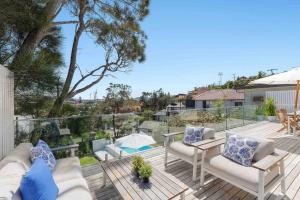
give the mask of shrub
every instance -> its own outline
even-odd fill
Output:
[[[276,115],[275,111],[276,113],[276,109],[275,105],[274,100],[273,98],[268,98],[266,101],[264,107],[265,105],[265,115],[268,116],[274,116]]]
[[[144,164],[140,169],[139,173],[142,178],[147,179],[150,177],[151,177],[152,173],[152,166],[148,164]]]
[[[264,115],[265,113],[265,109],[264,105],[260,105],[256,107],[255,112],[256,115]]]
[[[134,171],[138,172],[142,167],[143,165],[144,167],[144,161],[143,157],[136,155],[137,156],[133,156],[132,161],[132,166]]]

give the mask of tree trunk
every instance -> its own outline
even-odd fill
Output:
[[[63,99],[59,97],[59,98],[56,99],[48,115],[48,117],[55,117],[59,116],[62,109],[63,104],[64,100],[65,99]]]
[[[63,2],[63,0],[52,0],[50,1],[49,1],[45,8],[44,15],[46,18],[45,23],[34,29],[30,32],[29,33],[23,42],[19,50],[17,51],[15,56],[9,68],[12,70],[22,62],[22,58],[26,56],[31,55],[34,50],[41,41],[45,36],[47,33],[49,26],[50,23],[52,22],[53,18],[57,13],[56,13],[58,9],[62,6]]]
[[[48,117],[50,117],[59,116],[64,102],[65,100],[70,98],[74,96],[75,95],[71,93],[69,93],[71,85],[76,68],[77,54],[79,42],[81,36],[84,29],[84,24],[83,20],[85,11],[85,7],[86,1],[84,0],[80,2],[79,22],[79,26],[75,33],[74,37],[73,42],[71,53],[69,68],[68,73],[61,92],[59,97],[55,100],[55,102],[48,115]]]

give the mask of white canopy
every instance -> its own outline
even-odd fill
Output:
[[[125,147],[137,149],[142,147],[144,146],[151,145],[156,143],[154,139],[150,136],[147,135],[143,133],[138,134],[136,133],[126,136],[123,137],[116,140],[116,145],[121,147]]]
[[[298,80],[300,80],[300,67],[297,67],[285,72],[273,75],[263,78],[255,80],[250,82],[249,85],[261,85],[259,84],[266,85],[296,85]]]

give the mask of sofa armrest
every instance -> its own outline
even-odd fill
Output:
[[[183,132],[175,132],[171,133],[163,134],[164,137],[169,137],[174,136],[185,133]]]
[[[267,156],[255,163],[251,166],[262,171],[266,171],[275,165],[279,162],[283,160],[289,153],[285,151],[277,149],[276,149],[274,153],[275,154],[269,155]]]
[[[214,140],[214,141],[198,146],[198,148],[204,151],[209,150],[209,149],[223,145],[225,142],[225,138],[221,138],[217,140]]]

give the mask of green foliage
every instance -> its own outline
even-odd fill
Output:
[[[264,107],[265,107],[264,111],[265,109],[265,115],[268,116],[275,116],[276,114],[276,109],[275,105],[274,100],[273,98],[268,98],[265,102]]]
[[[255,113],[257,115],[264,115],[265,113],[265,108],[264,104],[262,105],[260,105],[256,106]]]
[[[97,133],[96,131],[95,140],[102,139],[109,139],[111,137],[110,133],[109,133],[105,131],[98,131]]]
[[[151,110],[145,110],[141,113],[141,117],[142,116],[144,120],[152,120],[153,118],[153,114],[154,116],[155,112]]]
[[[98,163],[98,161],[95,157],[91,156],[87,156],[80,158],[80,165],[82,166],[86,166],[96,164]]]
[[[83,133],[89,132],[90,131],[94,129],[95,123],[96,118],[95,118],[91,116],[89,117],[84,117],[72,118],[68,119],[67,123],[68,127],[69,128],[71,133],[77,136],[79,136]]]
[[[61,115],[64,116],[70,116],[79,114],[79,112],[78,108],[71,104],[67,103],[65,104],[64,104],[61,111]]]
[[[176,115],[178,116],[173,116],[169,117],[168,121],[167,122],[168,126],[173,127],[181,127],[186,125],[186,122],[179,117],[181,116]]]
[[[132,157],[132,167],[134,171],[139,172],[139,171],[142,167],[143,165],[144,167],[144,160],[142,156],[136,155]]]
[[[141,98],[140,96],[140,101],[142,105],[142,109],[147,110],[151,110],[155,111],[165,109],[167,105],[168,105],[174,102],[175,100],[175,98],[168,93],[166,93],[161,89],[159,89],[159,90],[151,92],[143,92]]]
[[[147,179],[152,176],[152,171],[153,173],[152,166],[149,164],[145,164],[140,168],[139,173],[142,178]]]
[[[224,113],[224,100],[216,100],[218,101],[214,101],[214,103],[213,103],[217,110],[216,113],[217,111],[217,116],[216,116],[218,121],[219,121],[221,120]]]
[[[131,87],[127,85],[121,84],[116,84],[110,83],[110,86],[105,90],[107,90],[107,94],[105,98],[104,104],[106,105],[106,109],[110,108],[111,112],[116,113],[120,112],[120,108],[123,106],[125,101],[130,99],[131,93]]]
[[[214,114],[214,113],[207,111],[198,111],[197,113],[197,117],[196,122],[201,123],[203,126],[206,123],[214,123],[219,122],[223,119],[221,117],[220,119],[219,113]]]
[[[209,85],[208,86],[209,89],[231,89],[242,88],[248,85],[248,83],[254,80],[262,78],[267,76],[267,74],[265,72],[261,71],[259,71],[257,75],[253,76],[245,77],[246,76],[237,77],[236,80],[233,81],[231,80],[228,81],[222,85],[221,86],[213,84]]]

